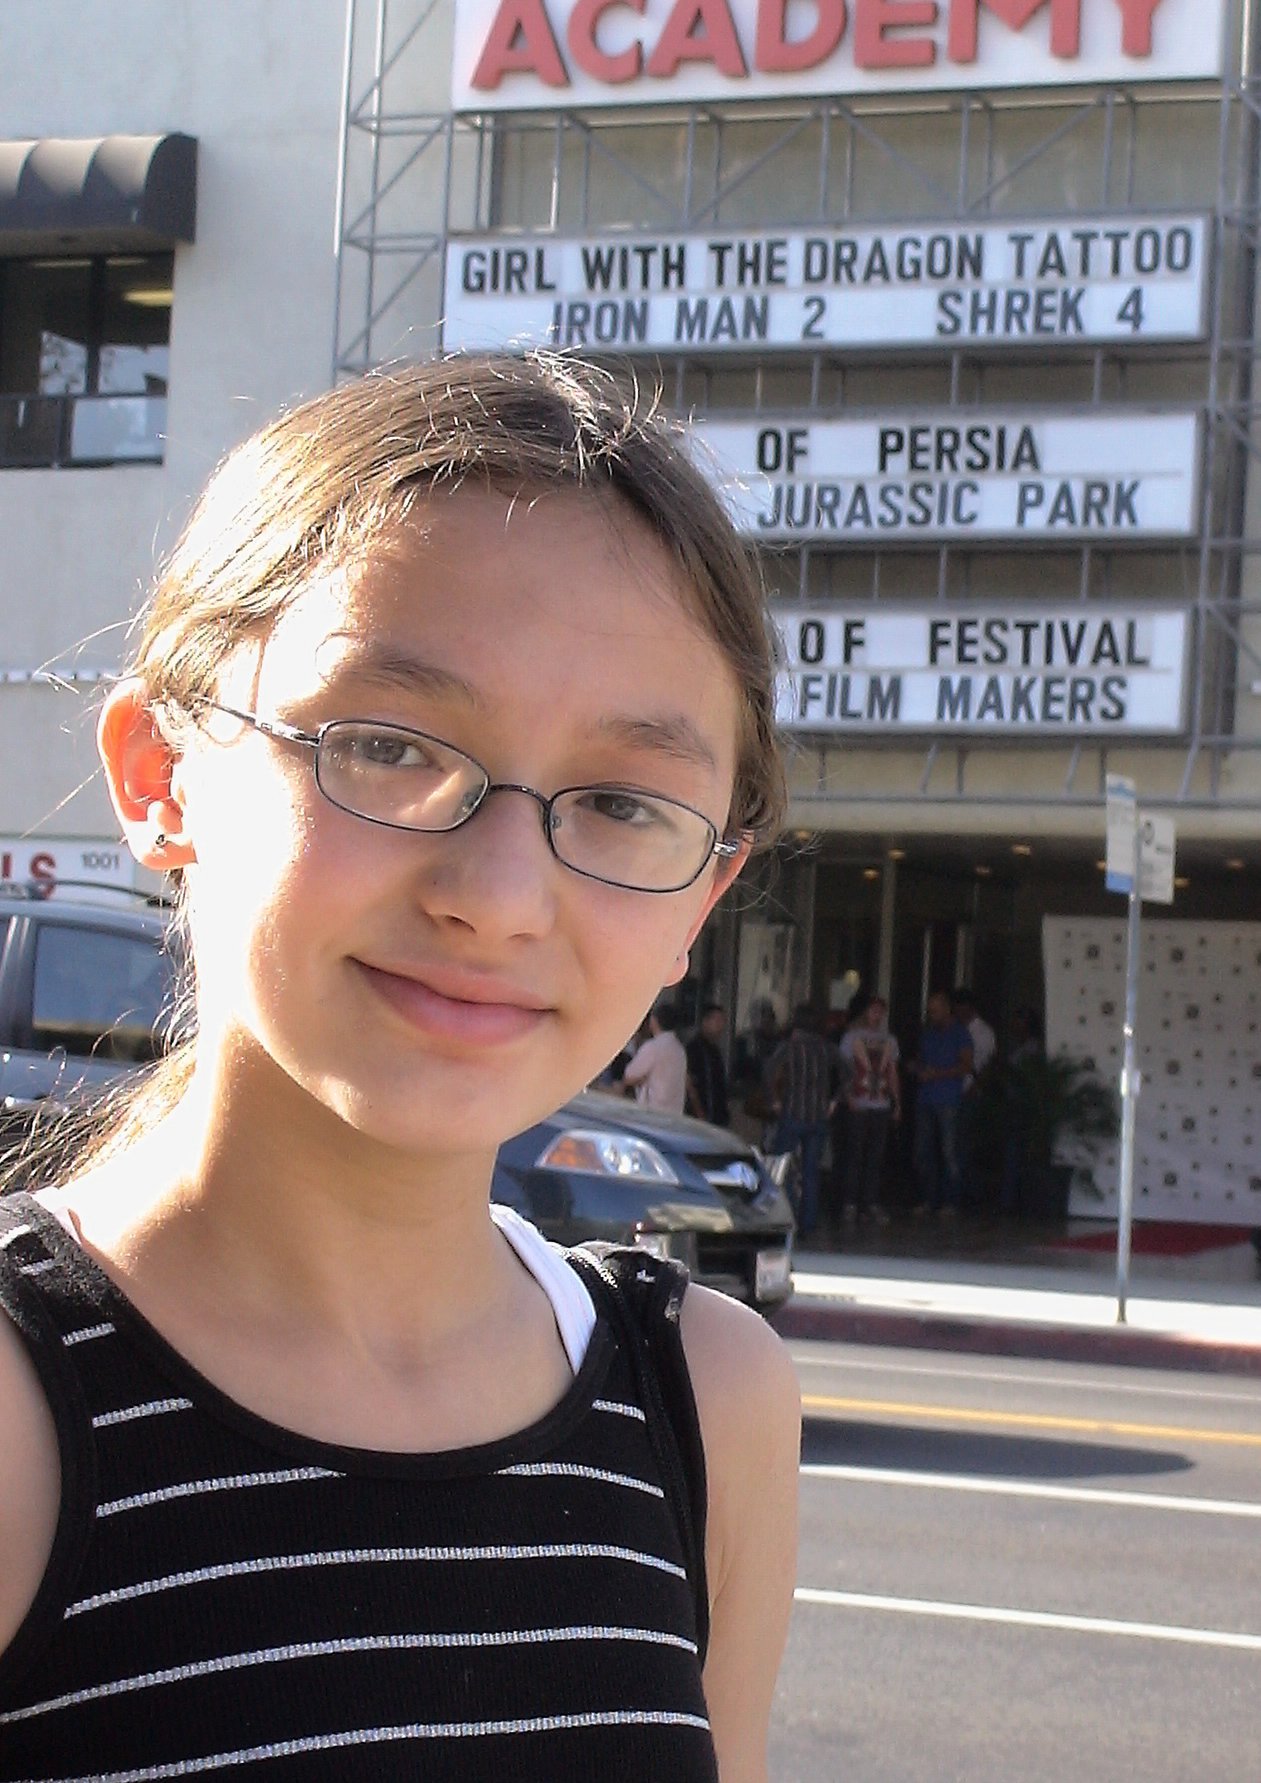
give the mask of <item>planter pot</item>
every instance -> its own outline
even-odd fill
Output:
[[[1072,1165],[1053,1163],[1030,1171],[1030,1176],[1026,1191],[1025,1210],[1034,1218],[1060,1223],[1067,1221],[1069,1196],[1073,1172]]]

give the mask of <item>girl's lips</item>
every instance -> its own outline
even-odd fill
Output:
[[[547,1010],[509,1001],[472,1000],[449,996],[415,979],[376,968],[359,961],[359,968],[375,992],[412,1027],[433,1037],[484,1045],[505,1044],[532,1032],[541,1024]]]

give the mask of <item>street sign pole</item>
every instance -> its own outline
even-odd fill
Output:
[[[1121,1136],[1119,1168],[1116,1273],[1117,1323],[1126,1324],[1133,1218],[1134,1165],[1136,1104],[1140,1088],[1136,1040],[1142,893],[1142,824],[1135,822],[1133,838],[1133,868],[1127,903],[1127,960],[1121,1084]]]
[[[1143,816],[1138,810],[1135,784],[1124,777],[1107,777],[1107,889],[1127,894],[1126,990],[1121,1076],[1121,1138],[1118,1174],[1118,1217],[1116,1270],[1117,1323],[1126,1324],[1134,1210],[1135,1141],[1138,1097],[1142,1088],[1137,1059],[1137,1014],[1141,935],[1142,899],[1171,905],[1174,897],[1176,836],[1173,819],[1163,814]]]

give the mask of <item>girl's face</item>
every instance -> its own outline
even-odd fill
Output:
[[[311,751],[216,715],[177,766],[173,786],[182,808],[203,1039],[265,1074],[276,1070],[367,1137],[412,1151],[487,1152],[573,1094],[612,1058],[662,986],[682,975],[688,945],[739,864],[716,859],[687,890],[661,896],[615,888],[573,873],[550,853],[537,801],[514,790],[494,792],[460,830],[431,835],[384,828],[335,808],[316,788]],[[264,642],[226,665],[219,696],[225,704],[310,731],[333,719],[372,719],[426,731],[478,759],[492,779],[551,793],[574,785],[615,781],[693,805],[724,834],[735,768],[739,694],[724,656],[683,607],[666,554],[639,519],[571,491],[530,498],[468,487],[434,498],[364,567],[315,577]]]

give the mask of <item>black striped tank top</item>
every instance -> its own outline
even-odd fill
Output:
[[[52,1556],[35,1605],[0,1663],[0,1781],[120,1783],[170,1777],[255,1775],[269,1783],[404,1779],[627,1783],[714,1783],[718,1773],[701,1684],[703,1629],[686,1572],[688,1532],[662,1439],[663,1403],[623,1302],[593,1283],[599,1317],[585,1360],[561,1402],[540,1422],[506,1440],[437,1454],[395,1455],[319,1443],[270,1424],[227,1399],[176,1354],[43,1208],[22,1195],[0,1201],[0,1302],[22,1330],[54,1412],[62,1458],[62,1508]]]

